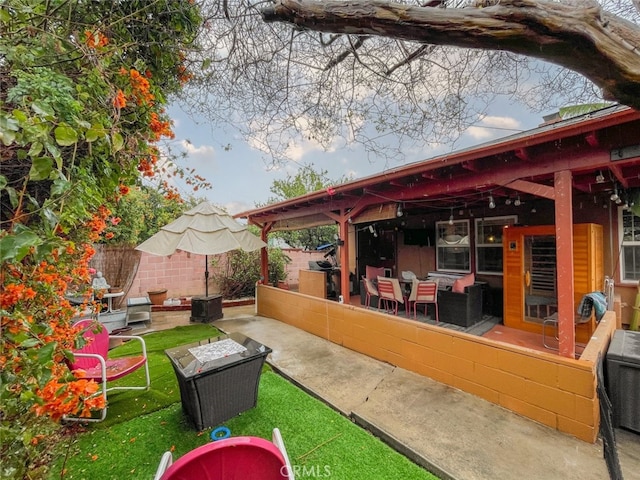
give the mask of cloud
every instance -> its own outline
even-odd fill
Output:
[[[477,124],[468,128],[463,132],[476,140],[484,140],[503,136],[508,133],[518,132],[522,130],[520,121],[511,117],[485,115],[480,117]]]
[[[483,116],[480,122],[487,126],[505,129],[516,130],[521,130],[521,123],[516,119],[511,117],[491,116]]]
[[[496,136],[494,132],[485,128],[473,126],[469,128],[464,132],[476,140],[482,140],[490,138]]]
[[[215,150],[213,146],[209,145],[204,145],[198,146],[186,140],[182,140],[178,142],[180,146],[185,152],[189,157],[197,161],[204,160],[210,161],[211,159],[215,157]]]
[[[246,211],[256,209],[255,205],[247,202],[239,201],[231,201],[223,204],[222,206],[230,215],[234,215],[238,213]]]

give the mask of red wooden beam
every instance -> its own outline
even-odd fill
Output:
[[[617,164],[613,164],[609,167],[612,172],[618,181],[622,186],[624,189],[629,188],[629,184],[625,177],[624,176],[621,166]]]
[[[514,155],[518,158],[524,161],[530,161],[531,159],[526,149],[524,148],[518,148],[514,150]]]
[[[553,187],[548,186],[539,184],[532,182],[521,180],[516,180],[504,186],[521,192],[522,192],[531,194],[538,197],[541,197],[552,200],[555,198],[555,191]]]
[[[591,131],[593,132],[590,132],[585,135],[585,139],[590,146],[595,147],[599,146],[599,141],[597,137],[597,132],[595,131]]]

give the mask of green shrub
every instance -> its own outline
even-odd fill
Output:
[[[260,263],[260,251],[246,252],[239,250],[227,252],[226,259],[221,265],[220,260],[213,260],[212,264],[216,270],[212,276],[218,287],[222,296],[229,299],[251,297],[255,296],[255,283],[261,280]],[[287,275],[285,266],[292,261],[281,249],[269,248],[269,282],[275,285],[280,281],[284,281]]]

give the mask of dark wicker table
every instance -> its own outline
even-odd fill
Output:
[[[240,413],[255,407],[261,371],[266,357],[273,350],[237,332],[165,350],[173,366],[179,385],[183,410],[198,430],[219,425]]]

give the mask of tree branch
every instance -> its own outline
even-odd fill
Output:
[[[457,9],[447,9],[411,6],[380,1],[360,0],[349,1],[277,0],[273,6],[262,10],[264,22],[288,22],[301,29],[355,35],[373,35],[432,44],[491,50],[503,50],[544,60],[580,73],[602,89],[606,98],[640,109],[640,27],[614,15],[602,11],[596,3],[578,7],[544,0],[501,0],[498,4],[482,8],[472,7]]]

